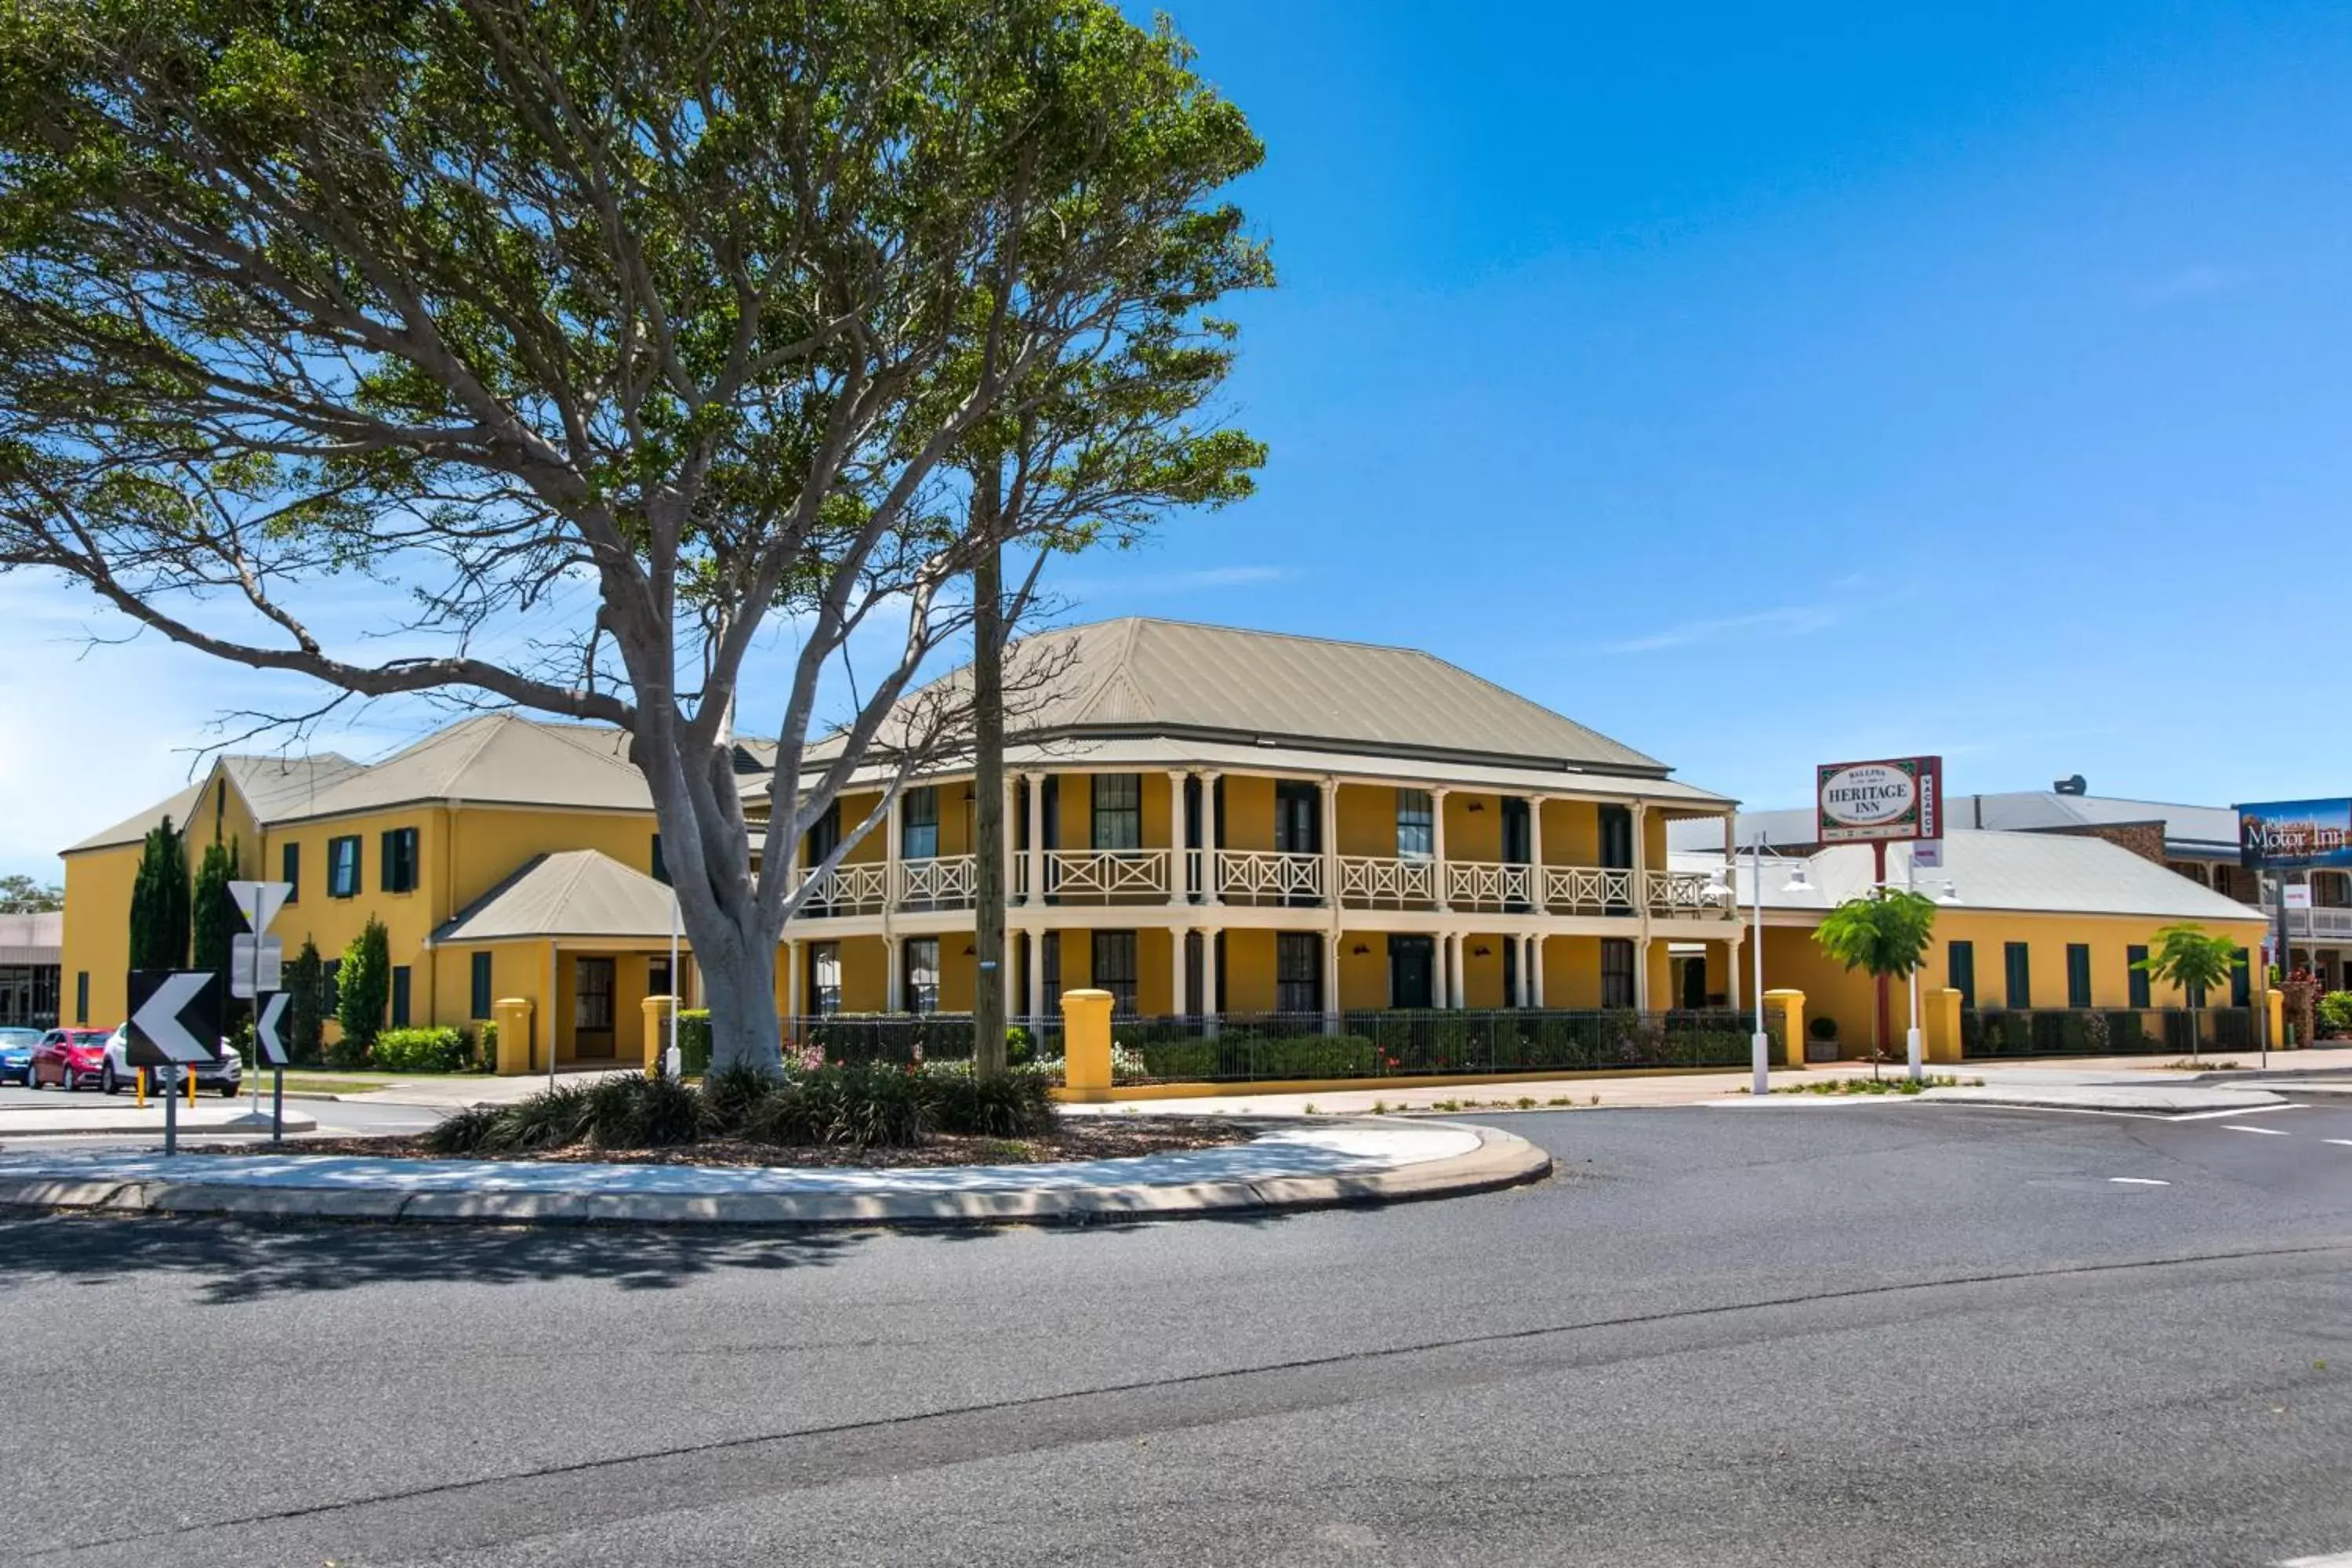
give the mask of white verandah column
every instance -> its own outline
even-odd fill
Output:
[[[1185,804],[1186,784],[1189,775],[1184,770],[1168,770],[1171,793],[1171,868],[1168,902],[1172,907],[1188,903],[1192,858]],[[1171,1011],[1181,1013],[1180,987],[1178,1004]],[[1204,867],[1204,874],[1213,875],[1213,867]],[[1177,963],[1182,963],[1180,952]]]

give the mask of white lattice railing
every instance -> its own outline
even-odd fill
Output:
[[[1170,890],[1171,851],[1164,849],[1087,851],[1050,851],[1045,854],[1048,895],[1060,900],[1118,900],[1167,895]]]
[[[901,905],[937,908],[968,906],[977,901],[976,862],[972,856],[960,856],[909,859],[901,863],[898,900]]]
[[[1500,863],[1448,861],[1446,869],[1448,904],[1454,909],[1486,910],[1531,910],[1534,905],[1534,869],[1531,866]]]
[[[1580,867],[1547,867],[1545,901],[1549,912],[1567,914],[1629,913],[1633,911],[1633,873],[1630,869]]]
[[[1224,900],[1244,903],[1284,903],[1321,899],[1323,892],[1323,858],[1318,854],[1250,850],[1218,850],[1216,854],[1218,896]]]
[[[1681,871],[1653,871],[1648,874],[1649,898],[1652,910],[1659,913],[1727,916],[1734,912],[1728,892],[1712,886],[1706,873]]]
[[[880,911],[887,899],[887,882],[885,866],[879,862],[839,866],[821,878],[813,879],[802,910],[809,916]]]
[[[1436,901],[1436,863],[1431,860],[1348,857],[1339,859],[1341,902],[1368,907],[1433,907]]]

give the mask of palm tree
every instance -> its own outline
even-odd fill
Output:
[[[2229,980],[2237,961],[2237,947],[2230,938],[2211,934],[2196,923],[2179,923],[2160,928],[2148,955],[2133,965],[2156,979],[2171,984],[2182,990],[2191,1021],[2190,1059],[2197,1059],[2200,1032],[2199,1017],[2207,990]]]
[[[1912,890],[1883,887],[1841,904],[1816,929],[1814,940],[1821,949],[1849,970],[1864,969],[1876,979],[1879,1033],[1878,1050],[1874,1053],[1874,1077],[1877,1056],[1884,1054],[1890,1033],[1888,994],[1890,981],[1907,978],[1920,966],[1928,947],[1937,908],[1933,900]]]

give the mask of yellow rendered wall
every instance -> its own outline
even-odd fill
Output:
[[[1601,937],[1571,935],[1549,937],[1544,941],[1545,1004],[1548,1009],[1594,1009],[1601,1006]]]
[[[1949,943],[1961,940],[1973,943],[1977,1003],[1986,1009],[2007,1007],[2005,947],[2011,941],[2028,943],[2032,1006],[2062,1009],[2068,1005],[2066,952],[2069,943],[2086,943],[2091,949],[2092,1005],[2102,1009],[2129,1006],[2127,946],[2156,946],[2156,931],[2169,921],[2148,918],[1948,909],[1939,911],[1922,979],[1923,984],[1940,988],[1948,983]],[[1845,971],[1820,952],[1810,927],[1767,927],[1765,945],[1766,986],[1805,991],[1808,1019],[1827,1015],[1838,1022],[1841,1041],[1853,1049],[1874,1038],[1874,985],[1865,973]],[[2256,955],[2264,931],[2260,921],[2200,922],[2214,934],[2227,935]],[[1907,987],[1896,982],[1890,996],[1895,1045],[1900,1043],[1907,1012]],[[2149,1005],[2159,1009],[2185,1005],[2178,988],[2152,982]]]
[[[127,1014],[126,986],[131,895],[143,846],[134,844],[72,853],[64,858],[65,901],[59,1002],[61,1021],[109,1027],[123,1021]],[[89,1011],[86,1020],[76,1016],[77,977],[83,973],[89,976]]]
[[[1444,800],[1445,856],[1451,861],[1500,862],[1500,797],[1494,795],[1454,791]]]
[[[1388,1005],[1389,973],[1386,933],[1375,932],[1342,932],[1339,958],[1339,1005],[1344,1011],[1381,1010]],[[1360,947],[1368,950],[1360,954],[1354,951]]]
[[[1222,829],[1223,847],[1237,850],[1272,850],[1274,844],[1276,783],[1272,778],[1227,774],[1223,781],[1223,795]]]
[[[1599,810],[1597,803],[1579,800],[1551,800],[1541,803],[1543,863],[1560,866],[1595,866],[1599,860]]]
[[[1667,835],[1667,821],[1663,812],[1653,809],[1643,813],[1642,821],[1643,865],[1652,870],[1665,869],[1668,865]]]
[[[1388,786],[1341,784],[1338,789],[1339,853],[1349,857],[1394,858],[1397,850],[1396,790]]]
[[[1276,934],[1270,930],[1230,929],[1225,932],[1224,1010],[1230,1014],[1274,1012],[1276,1001]]]
[[[1503,977],[1503,938],[1492,935],[1472,934],[1463,938],[1463,1006],[1473,1009],[1497,1009],[1508,1005]]]
[[[1648,952],[1648,981],[1645,1000],[1650,1010],[1666,1010],[1676,1005],[1671,990],[1671,954],[1668,942],[1662,940],[1652,942]]]

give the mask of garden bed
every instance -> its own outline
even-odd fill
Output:
[[[1066,1117],[1053,1131],[1012,1137],[935,1132],[913,1146],[777,1145],[724,1137],[656,1148],[606,1148],[588,1142],[530,1150],[481,1151],[457,1157],[435,1150],[423,1136],[308,1139],[288,1146],[259,1142],[193,1146],[184,1152],[207,1154],[297,1153],[410,1159],[476,1158],[510,1161],[749,1167],[927,1167],[1102,1160],[1226,1146],[1249,1142],[1259,1130],[1222,1119],[1120,1115]]]

